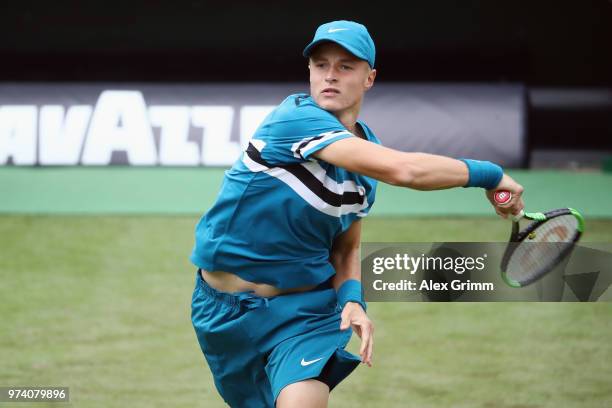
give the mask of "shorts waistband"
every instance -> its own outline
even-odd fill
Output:
[[[255,309],[262,306],[268,307],[269,303],[269,299],[257,295],[252,291],[231,293],[218,291],[218,290],[210,286],[202,277],[199,268],[196,272],[196,276],[199,288],[208,295],[230,306],[236,307],[243,306],[248,309]]]
[[[255,309],[262,306],[268,307],[270,298],[262,297],[254,293],[254,291],[238,292],[229,293],[220,291],[210,286],[202,277],[200,273],[200,268],[196,272],[196,278],[200,289],[208,295],[228,305],[236,307],[241,305],[248,309]],[[331,278],[326,281],[321,283],[309,292],[325,290],[332,288]],[[289,293],[287,294],[277,295],[279,296],[287,296],[297,293]],[[300,294],[304,292],[296,292]]]

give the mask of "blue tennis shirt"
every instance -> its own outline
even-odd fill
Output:
[[[201,218],[195,229],[195,244],[190,259],[197,266],[209,271],[223,271],[233,273],[248,281],[270,284],[280,288],[291,288],[324,282],[336,272],[328,260],[334,239],[349,227],[353,221],[368,214],[374,202],[377,181],[314,158],[313,153],[339,140],[355,136],[346,129],[333,114],[323,109],[307,94],[296,94],[288,97],[266,117],[253,136],[246,151],[226,173],[215,203]],[[380,144],[373,132],[362,122],[358,122],[368,140]]]

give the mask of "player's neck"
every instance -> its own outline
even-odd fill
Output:
[[[336,113],[336,116],[340,122],[344,125],[345,128],[355,135],[359,135],[357,127],[357,119],[360,109],[360,104],[349,108],[343,111]]]

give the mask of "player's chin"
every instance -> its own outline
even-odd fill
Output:
[[[325,98],[318,101],[319,106],[328,111],[333,113],[335,112],[339,112],[346,108],[344,104],[340,101],[335,99],[325,99]]]

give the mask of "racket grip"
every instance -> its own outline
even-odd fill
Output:
[[[494,201],[498,204],[504,204],[508,203],[511,199],[512,197],[512,193],[508,191],[504,190],[500,190],[495,192],[494,197]],[[519,213],[515,215],[512,215],[512,221],[517,222],[524,217],[525,213],[524,214],[524,210],[521,209]]]
[[[525,215],[525,213],[523,209],[521,209],[519,213],[515,215],[512,215],[512,220],[515,222],[517,222],[521,220]]]
[[[502,205],[507,203],[511,200],[512,196],[512,193],[508,191],[504,190],[499,190],[494,193],[494,201],[498,204],[502,204]]]

